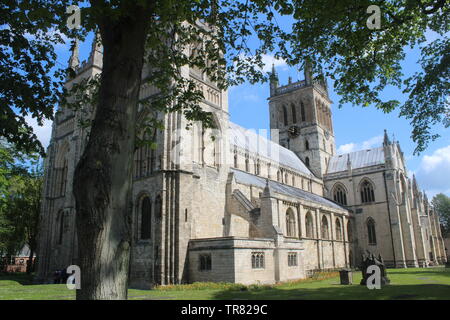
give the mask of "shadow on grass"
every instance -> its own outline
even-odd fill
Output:
[[[258,300],[355,300],[450,300],[450,285],[433,284],[413,285],[392,285],[384,286],[379,290],[370,290],[365,286],[354,284],[355,285],[344,286],[338,285],[330,287],[320,288],[276,288],[246,291],[229,290],[221,291],[215,294],[213,298],[221,300],[227,299]]]
[[[17,282],[22,285],[33,285],[33,276],[32,274],[20,273],[9,273],[1,272],[0,275],[0,281],[6,280],[7,281],[13,281]]]

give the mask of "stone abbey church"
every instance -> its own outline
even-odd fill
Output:
[[[150,289],[151,285],[207,281],[220,281],[240,283],[271,283],[307,277],[314,271],[358,266],[365,251],[381,254],[387,266],[403,268],[443,264],[446,260],[438,218],[414,178],[408,178],[404,157],[398,142],[390,140],[386,133],[383,144],[375,148],[337,156],[330,101],[326,81],[322,78],[315,78],[306,70],[304,80],[280,85],[275,69],[271,73],[269,102],[270,138],[230,122],[227,92],[219,90],[201,71],[184,67],[183,73],[195,81],[204,93],[203,109],[214,113],[217,129],[212,140],[210,129],[204,130],[199,123],[186,131],[187,120],[180,113],[158,114],[159,119],[164,120],[165,128],[154,132],[158,148],[142,147],[136,151],[134,159],[132,256],[130,266],[130,286]],[[75,203],[72,191],[73,172],[86,144],[89,128],[78,126],[82,113],[61,107],[56,115],[45,165],[45,185],[39,245],[38,280],[51,281],[53,272],[78,262],[75,227]],[[94,43],[89,59],[80,64],[76,46],[69,63],[77,76],[66,83],[69,88],[76,82],[99,74],[102,69],[102,48]],[[152,88],[143,86],[139,97],[143,99],[156,93]],[[145,113],[138,108],[138,119],[145,119]]]

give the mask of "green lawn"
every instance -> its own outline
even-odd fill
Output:
[[[339,284],[339,277],[334,277],[323,280],[311,280],[295,283],[287,283],[274,286],[253,286],[247,287],[239,285],[213,284],[206,284],[182,286],[175,286],[166,289],[144,290],[129,289],[129,299],[149,299],[154,300],[187,299],[200,300],[221,299],[280,299],[284,300],[293,299],[362,299],[366,300],[385,299],[450,299],[450,269],[440,268],[417,268],[413,269],[388,269],[388,275],[391,280],[391,285],[385,286],[378,290],[369,290],[364,286],[360,286],[361,272],[354,273],[353,285],[345,286]],[[23,275],[8,275],[2,274],[0,278],[0,300],[10,299],[23,300],[30,299],[51,300],[74,299],[74,291],[68,290],[65,285],[32,285],[30,277]]]

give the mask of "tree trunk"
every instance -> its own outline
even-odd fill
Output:
[[[34,249],[30,247],[30,251],[29,258],[27,262],[27,266],[26,271],[27,274],[31,274],[33,271],[33,263]]]
[[[136,10],[114,20],[105,19],[99,23],[101,37],[104,49],[103,64],[97,109],[92,125],[88,144],[75,170],[74,183],[74,194],[76,201],[76,214],[79,261],[81,272],[81,289],[77,291],[77,299],[127,299],[128,275],[131,239],[131,204],[132,158],[134,153],[136,108],[138,99],[143,63],[145,37],[149,16],[140,8]]]

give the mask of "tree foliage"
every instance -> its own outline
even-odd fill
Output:
[[[44,151],[32,128],[27,120],[34,118],[41,126],[45,119],[53,119],[53,110],[58,102],[62,83],[60,69],[55,66],[57,62],[54,46],[59,43],[63,43],[62,33],[56,27],[64,13],[64,7],[56,6],[47,0],[19,1],[7,0],[0,2],[0,103],[2,107],[0,111],[0,136],[5,138],[9,143],[13,143],[22,150],[28,152],[39,151],[42,155]]]
[[[433,197],[432,204],[434,208],[436,213],[439,214],[442,233],[443,237],[447,237],[450,233],[450,197],[449,197],[444,194],[440,193]]]
[[[31,257],[36,252],[38,227],[40,209],[43,178],[43,172],[37,156],[24,156],[13,146],[2,144],[0,146],[0,241],[0,252],[10,256],[15,256],[26,244],[30,249]],[[30,272],[33,266],[29,264],[26,271]]]

